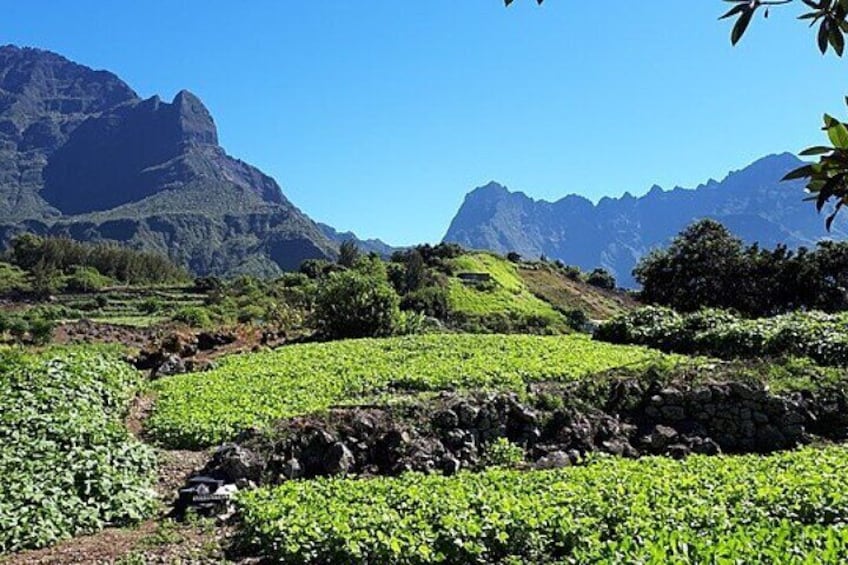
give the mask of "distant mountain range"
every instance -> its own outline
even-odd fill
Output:
[[[214,120],[199,98],[183,90],[169,104],[157,96],[144,100],[114,74],[106,71],[95,71],[47,51],[3,45],[0,49],[0,243],[7,243],[15,234],[26,231],[42,234],[65,235],[81,240],[114,241],[164,253],[200,274],[273,274],[296,267],[307,258],[333,258],[341,240],[355,237],[315,223],[286,199],[276,181],[251,165],[227,155],[219,145]],[[362,242],[366,250],[383,249],[384,243]]]
[[[635,287],[632,271],[639,258],[654,248],[665,245],[681,230],[694,220],[707,217],[719,220],[743,240],[769,247],[784,242],[791,247],[810,246],[825,238],[844,239],[848,232],[844,217],[836,221],[830,234],[824,229],[824,219],[809,202],[804,202],[804,181],[780,182],[785,173],[803,164],[795,155],[784,153],[763,158],[739,171],[733,172],[720,182],[712,180],[694,189],[675,188],[667,192],[655,185],[645,196],[635,197],[628,193],[619,198],[604,197],[596,204],[581,196],[569,195],[555,202],[537,200],[493,182],[469,192],[443,239],[474,249],[483,249],[504,253],[515,251],[526,257],[544,256],[588,269],[600,266],[612,272],[623,287]]]
[[[353,238],[364,251],[388,255],[395,249],[378,240],[361,241],[356,236],[313,221],[286,198],[276,181],[251,165],[228,155],[219,145],[215,121],[199,98],[184,89],[169,103],[156,96],[144,100],[114,74],[85,67],[48,51],[4,45],[0,50],[0,248],[21,232],[69,236],[82,241],[113,241],[168,255],[198,274],[273,274],[297,268],[305,258],[335,258],[340,242]],[[527,257],[546,256],[590,269],[601,265],[613,272],[624,287],[635,284],[630,273],[637,260],[651,249],[664,244],[695,218],[716,217],[745,240],[771,246],[783,242],[792,246],[811,245],[828,235],[810,203],[803,202],[802,182],[782,183],[778,179],[802,162],[790,154],[768,156],[718,182],[714,181],[690,190],[677,188],[667,192],[655,186],[643,197],[602,198],[597,204],[575,194],[552,203],[535,200],[493,182],[469,193],[444,238],[470,248],[519,253]],[[848,232],[844,218],[836,222],[832,236],[843,239]]]

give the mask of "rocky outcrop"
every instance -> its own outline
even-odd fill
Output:
[[[338,475],[394,475],[407,471],[453,473],[497,463],[497,445],[505,438],[523,454],[524,464],[541,470],[577,464],[589,453],[602,452],[620,456],[664,455],[680,458],[694,453],[709,455],[721,453],[767,453],[794,447],[816,438],[848,439],[848,405],[845,390],[779,396],[753,384],[719,383],[690,386],[645,386],[637,381],[619,381],[610,386],[603,407],[590,407],[566,389],[557,397],[548,392],[533,403],[523,403],[514,395],[443,395],[435,400],[402,408],[383,407],[336,409],[325,417],[300,418],[285,422],[270,434],[250,434],[220,449],[203,473],[233,482],[274,483],[290,479]],[[234,452],[242,463],[231,463]]]

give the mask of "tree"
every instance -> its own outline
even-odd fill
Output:
[[[682,311],[693,311],[705,306],[730,307],[737,281],[734,276],[739,272],[739,263],[743,248],[741,240],[737,239],[720,223],[706,218],[691,225],[675,238],[669,248],[664,250],[656,250],[641,259],[632,273],[642,287],[641,297],[648,302],[667,305]]]
[[[356,243],[351,240],[346,240],[340,245],[338,263],[339,265],[350,268],[353,267],[360,255],[359,249]]]
[[[586,282],[591,285],[602,289],[611,290],[615,289],[616,285],[616,281],[613,275],[605,269],[601,268],[595,268],[587,277]]]
[[[316,299],[315,310],[316,323],[321,333],[326,337],[335,339],[382,336],[391,335],[395,330],[400,319],[399,296],[383,277],[354,270],[350,270],[331,274],[319,289]]]

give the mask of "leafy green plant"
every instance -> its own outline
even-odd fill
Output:
[[[333,404],[352,402],[375,394],[397,390],[434,391],[473,388],[524,391],[529,383],[540,381],[569,382],[616,367],[639,367],[670,358],[660,353],[643,348],[600,343],[581,335],[550,337],[511,335],[427,334],[383,339],[369,339],[290,345],[274,351],[225,357],[215,370],[163,379],[155,384],[158,400],[147,425],[152,436],[163,445],[174,447],[208,446],[231,438],[243,430],[268,426],[278,419],[323,411]]]
[[[383,563],[416,564],[445,563],[468,564],[509,562],[542,563],[843,563],[848,557],[848,448],[840,446],[821,449],[809,449],[769,456],[714,457],[694,456],[681,461],[664,458],[625,459],[597,456],[583,466],[553,471],[526,472],[500,469],[448,477],[415,474],[370,480],[330,479],[291,482],[238,495],[243,521],[242,536],[266,559],[280,563]]]
[[[203,328],[211,325],[212,321],[208,310],[202,307],[194,306],[186,306],[177,311],[172,318],[175,321],[183,323],[196,328]]]
[[[848,366],[848,313],[828,314],[817,312],[800,312],[761,319],[745,319],[720,310],[704,310],[682,316],[668,308],[647,307],[627,314],[620,315],[602,324],[594,334],[597,339],[613,343],[644,345],[671,352],[701,354],[724,358],[749,357],[807,357],[822,365],[842,367]]]
[[[107,525],[129,524],[148,516],[154,505],[151,484],[155,461],[152,450],[135,440],[124,426],[122,419],[139,380],[138,373],[122,361],[116,349],[52,349],[40,354],[29,354],[14,350],[0,350],[0,468],[4,471],[0,485],[0,554],[28,548],[42,547],[72,536],[95,531]]]
[[[484,454],[486,466],[512,467],[516,466],[524,461],[524,450],[518,445],[511,442],[506,438],[500,437],[486,447]]]

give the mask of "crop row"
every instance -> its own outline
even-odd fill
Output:
[[[617,317],[603,324],[596,333],[596,338],[612,343],[645,345],[663,350],[689,354],[694,353],[724,358],[794,356],[807,357],[822,365],[835,366],[848,366],[848,315],[816,312],[799,312],[767,318],[755,319],[740,318],[728,312],[716,310],[706,310],[682,315],[668,308],[648,307]]]
[[[383,393],[475,388],[524,391],[528,382],[547,380],[568,381],[611,368],[642,365],[666,359],[664,355],[645,348],[598,343],[579,335],[553,337],[455,334],[356,340],[286,346],[275,351],[227,357],[214,371],[168,378],[158,383],[156,408],[148,423],[149,429],[159,442],[172,447],[206,446],[228,439],[246,429],[266,426],[279,419],[321,411],[331,406]]]
[[[848,446],[808,449],[771,456],[711,457],[694,456],[682,461],[663,458],[628,459],[598,458],[584,466],[546,472],[524,472],[497,469],[478,474],[463,474],[453,477],[414,474],[370,480],[331,479],[287,482],[280,486],[248,492],[240,496],[244,541],[261,555],[279,563],[390,563],[395,564],[529,562],[600,563],[845,563],[848,554]]]
[[[134,439],[123,425],[122,419],[138,379],[138,373],[120,359],[116,352],[91,349],[56,349],[38,354],[27,354],[16,350],[0,349],[0,509],[0,553],[45,546],[69,537],[97,530],[108,524],[128,523],[143,518],[152,508],[151,475],[156,463],[152,451]]]

